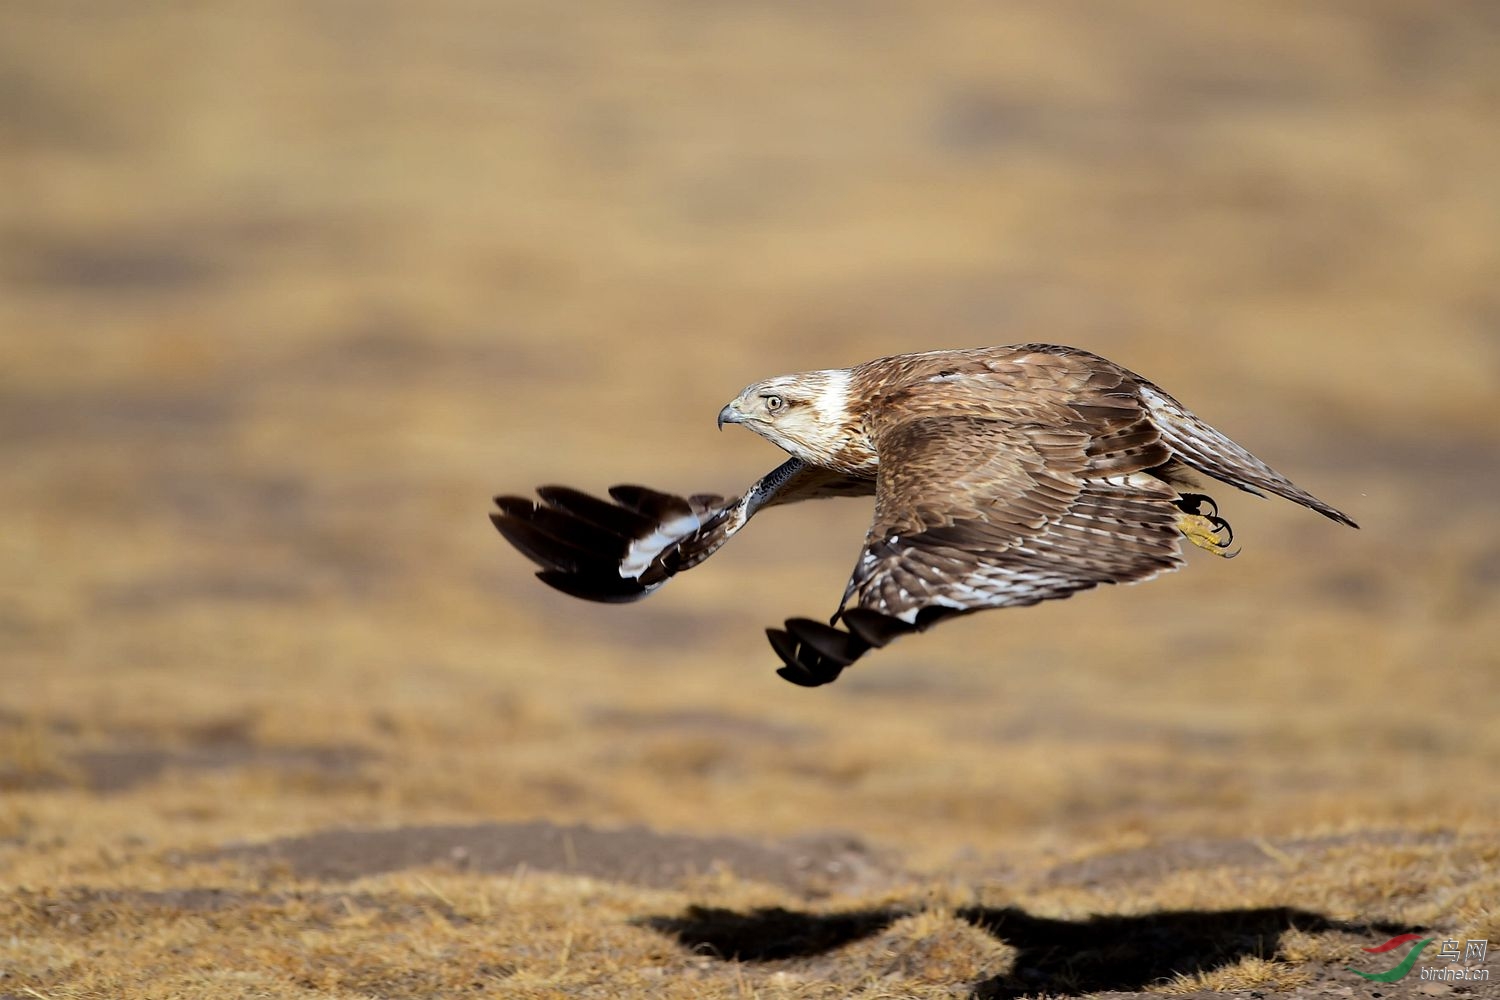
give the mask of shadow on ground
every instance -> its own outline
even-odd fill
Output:
[[[1411,929],[1382,923],[1344,923],[1313,912],[1286,907],[1211,911],[1172,911],[1130,916],[1097,916],[1075,921],[1036,917],[1016,908],[961,908],[954,915],[1018,950],[1010,970],[974,984],[972,995],[978,1000],[1001,1000],[1031,995],[1077,996],[1102,991],[1138,991],[1181,974],[1203,973],[1236,963],[1247,957],[1276,958],[1285,931],[1342,932],[1365,936]],[[877,934],[913,911],[898,908],[868,909],[831,914],[812,914],[777,908],[741,912],[695,906],[682,915],[644,918],[643,925],[676,938],[683,946],[727,960],[762,962],[814,957]]]

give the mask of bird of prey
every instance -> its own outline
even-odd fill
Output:
[[[822,497],[874,495],[874,520],[831,623],[796,617],[766,631],[785,679],[805,687],[829,683],[865,652],[948,618],[984,609],[1030,605],[1108,583],[1141,582],[1182,565],[1181,538],[1218,555],[1231,555],[1232,531],[1205,490],[1214,480],[1257,495],[1276,494],[1354,528],[1354,520],[1295,485],[1146,379],[1096,354],[1058,345],[1030,344],[897,355],[849,367],[781,376],[749,385],[718,413],[718,424],[741,424],[792,455],[735,498],[704,494],[682,497],[638,486],[614,486],[607,501],[560,485],[540,487],[538,500],[499,495],[491,520],[506,540],[541,568],[537,578],[564,593],[593,601],[628,602],[644,597],[710,556],[762,509]]]

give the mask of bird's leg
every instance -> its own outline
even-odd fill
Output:
[[[1238,554],[1238,549],[1230,550],[1233,541],[1233,531],[1227,521],[1218,515],[1217,504],[1212,498],[1202,494],[1183,493],[1175,503],[1183,513],[1178,516],[1178,528],[1185,537],[1195,545],[1220,557],[1231,558]],[[1203,509],[1206,504],[1210,510],[1206,514]]]

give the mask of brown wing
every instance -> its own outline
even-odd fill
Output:
[[[1357,524],[1346,514],[1302,489],[1151,383],[1141,380],[1140,396],[1177,457],[1186,464],[1211,477],[1256,495],[1269,492],[1310,508],[1337,522],[1357,528]]]
[[[742,528],[757,511],[767,507],[823,497],[869,495],[875,492],[874,480],[850,477],[792,459],[760,479],[741,495],[728,500],[714,495],[677,496],[638,486],[614,486],[609,491],[611,502],[563,486],[539,487],[540,503],[517,496],[496,496],[492,523],[515,548],[541,568],[536,576],[549,586],[576,597],[610,603],[632,602],[655,591],[674,575],[699,564]]]
[[[1167,462],[1172,454],[1120,368],[1094,368],[1086,358],[1063,358],[1039,372],[998,370],[991,364],[929,376],[882,400],[869,427],[880,458],[875,520],[845,595],[857,606],[839,613],[848,632],[803,618],[767,632],[788,680],[809,686],[828,682],[862,653],[903,633],[921,630],[946,617],[987,608],[1028,605],[1108,583],[1140,581],[1180,566],[1177,491],[1146,471]]]

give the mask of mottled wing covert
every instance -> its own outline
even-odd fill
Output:
[[[862,653],[906,631],[921,630],[946,617],[987,608],[1028,605],[1108,583],[1140,581],[1180,566],[1177,491],[1144,471],[1165,462],[1171,454],[1133,394],[1112,394],[1113,385],[1071,385],[1060,400],[1008,393],[1009,377],[988,370],[943,373],[887,399],[870,427],[880,458],[875,519],[846,592],[856,607],[840,613],[848,632],[802,618],[769,632],[773,647],[785,664],[781,676],[800,684],[827,683]],[[1079,369],[1075,378],[1082,383],[1097,373]]]

